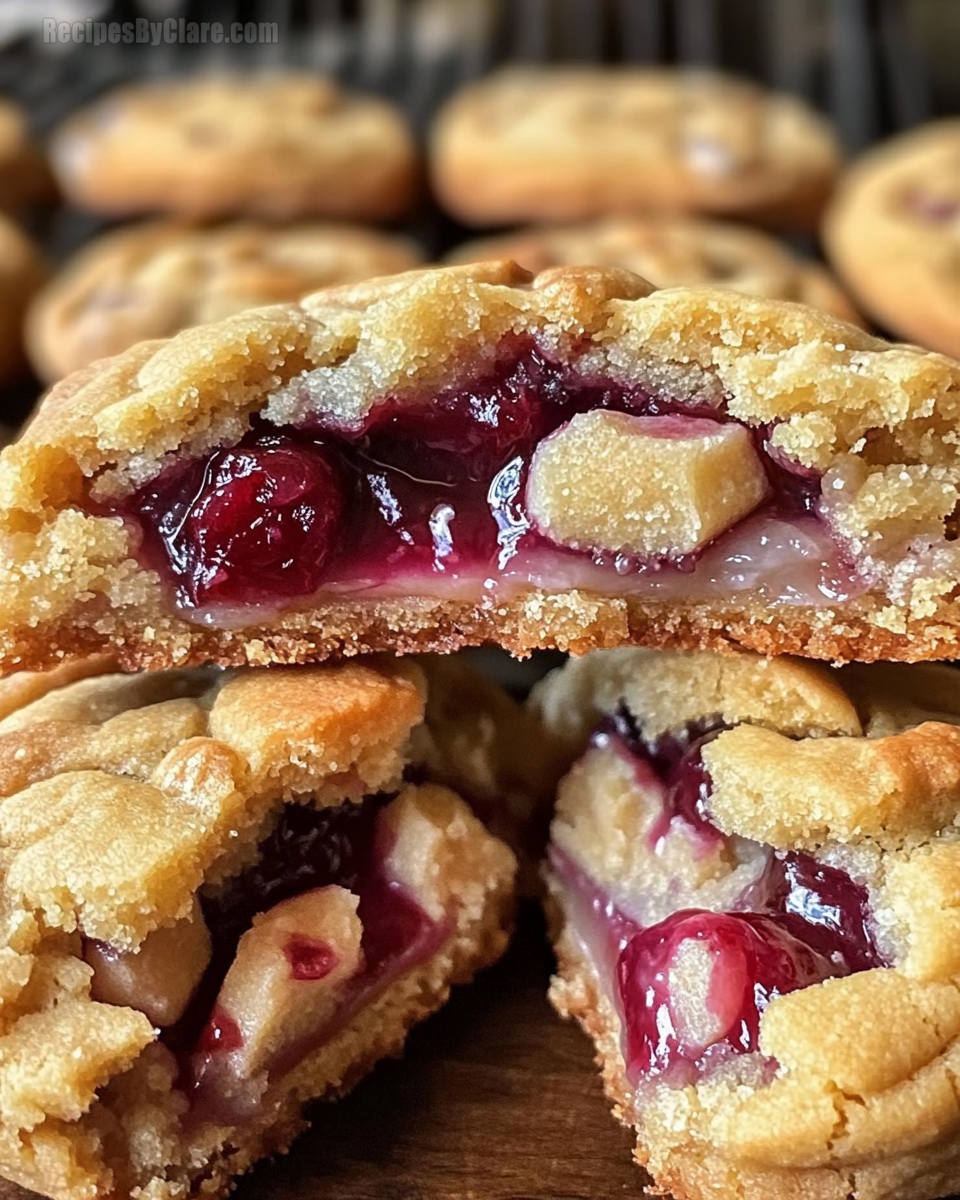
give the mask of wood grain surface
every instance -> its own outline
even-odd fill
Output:
[[[599,1200],[642,1196],[645,1175],[631,1161],[632,1136],[614,1121],[603,1097],[589,1042],[574,1025],[559,1021],[544,996],[552,963],[539,913],[531,904],[522,914],[517,936],[505,959],[470,986],[458,989],[445,1009],[412,1033],[403,1059],[383,1063],[342,1102],[316,1106],[313,1127],[296,1142],[289,1156],[261,1166],[239,1184],[235,1200]],[[30,1200],[33,1194],[0,1181],[1,1200]]]

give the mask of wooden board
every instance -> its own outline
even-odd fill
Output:
[[[601,1089],[589,1042],[574,1025],[560,1021],[544,997],[552,964],[540,916],[532,904],[524,911],[514,944],[505,959],[470,986],[458,989],[445,1009],[412,1033],[403,1060],[384,1062],[341,1103],[317,1106],[313,1127],[296,1142],[289,1156],[261,1166],[243,1180],[235,1193],[237,1200],[601,1200],[641,1196],[646,1176],[631,1161],[632,1136],[613,1120]],[[29,1200],[32,1194],[0,1181],[1,1200]]]

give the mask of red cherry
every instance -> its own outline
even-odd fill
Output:
[[[318,981],[327,976],[336,966],[339,960],[335,951],[327,943],[303,937],[294,937],[289,940],[284,949],[290,968],[291,976],[297,981]]]
[[[177,476],[156,481],[140,497],[139,512],[163,542],[181,597],[191,605],[268,603],[311,593],[321,584],[324,566],[334,547],[344,508],[343,493],[336,462],[320,445],[272,435],[262,436],[231,449],[221,449]]]
[[[624,1015],[626,1060],[631,1078],[661,1074],[683,1084],[700,1072],[707,1054],[741,1053],[758,1050],[760,1015],[772,998],[839,974],[848,974],[850,969],[814,949],[791,930],[781,918],[754,913],[717,913],[701,910],[683,910],[634,936],[621,954],[617,968],[618,986]],[[673,996],[670,974],[685,941],[699,942],[707,951],[710,977],[702,982],[708,1016],[702,1025],[713,1030],[704,1040],[692,1043],[684,1033],[684,1021],[678,1013],[679,1004],[692,998]]]

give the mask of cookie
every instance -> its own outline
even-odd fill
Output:
[[[841,160],[838,145],[830,125],[799,99],[743,79],[709,71],[679,71],[667,68],[526,67],[510,67],[460,89],[439,113],[431,135],[431,175],[440,200],[458,219],[477,225],[530,221],[575,221],[597,217],[655,211],[738,215],[776,224],[814,227]]]
[[[121,352],[138,341],[171,336],[183,328],[220,319],[244,309],[297,299],[322,287],[400,271],[416,266],[423,258],[412,242],[361,227],[317,222],[278,226],[238,223],[205,230],[152,222],[107,233],[84,246],[34,301],[27,322],[27,344],[37,373],[51,382],[96,359]]]
[[[107,1196],[191,1197],[228,1194],[234,1177],[263,1156],[283,1151],[306,1124],[304,1104],[346,1092],[378,1059],[398,1052],[410,1027],[445,1002],[452,984],[464,982],[503,951],[510,926],[515,859],[454,792],[433,782],[406,746],[423,719],[429,676],[413,661],[232,672],[212,668],[148,674],[32,677],[29,698],[15,676],[0,687],[0,844],[4,868],[0,901],[0,1175],[59,1200]],[[21,687],[9,705],[5,689]]]
[[[379,98],[343,92],[333,81],[310,74],[291,72],[274,75],[244,76],[217,75],[135,84],[115,90],[67,119],[51,138],[51,161],[65,195],[77,206],[110,215],[162,212],[186,217],[253,216],[285,220],[311,215],[361,220],[393,218],[406,210],[414,193],[415,153],[411,136],[400,111]]]
[[[831,262],[864,310],[895,335],[954,356],[960,356],[960,321],[956,301],[956,280],[960,262],[960,119],[949,119],[925,125],[882,144],[862,156],[842,175],[837,192],[824,218],[823,237]]]
[[[734,646],[832,659],[934,658],[958,653],[960,552],[954,531],[960,488],[960,365],[933,353],[893,346],[811,308],[703,287],[658,292],[623,269],[558,268],[531,279],[510,263],[422,270],[320,292],[298,304],[255,310],[133,349],[75,373],[52,389],[22,437],[0,455],[0,669],[32,668],[95,652],[116,652],[126,667],[311,661],[338,652],[436,650],[491,642],[521,656],[541,646],[581,652],[615,645]]]
[[[41,253],[31,240],[12,220],[0,214],[0,384],[14,382],[29,372],[23,344],[23,323],[28,304],[46,279],[47,272]]]
[[[0,97],[0,211],[20,213],[31,205],[52,200],[55,192],[52,175],[43,154],[33,140],[24,111],[13,101]]]
[[[559,967],[549,995],[559,1013],[576,1018],[594,1042],[614,1112],[637,1132],[636,1156],[662,1191],[689,1200],[733,1194],[746,1200],[804,1196],[811,1200],[931,1200],[960,1190],[960,1112],[954,1082],[960,1063],[960,931],[956,899],[960,867],[960,674],[940,665],[870,664],[833,669],[796,660],[628,649],[589,655],[548,678],[532,702],[554,733],[563,733],[576,760],[560,786],[547,870]]]
[[[799,301],[860,325],[861,318],[829,273],[817,263],[793,254],[786,244],[762,232],[734,224],[686,217],[615,218],[569,226],[545,226],[462,243],[447,257],[450,262],[463,263],[510,258],[534,273],[558,266],[586,265],[627,268],[661,288],[709,283],[753,296]]]

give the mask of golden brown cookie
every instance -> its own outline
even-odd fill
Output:
[[[621,644],[742,647],[833,659],[930,658],[955,654],[960,643],[960,551],[954,534],[960,487],[960,365],[938,355],[888,344],[804,306],[701,287],[654,292],[639,277],[611,268],[557,268],[532,279],[510,263],[422,270],[321,292],[298,304],[253,310],[84,368],[53,388],[22,437],[0,455],[0,667],[7,672],[100,651],[117,652],[125,666],[300,662],[340,652],[440,650],[492,641],[519,655],[541,646],[584,651]]]
[[[960,839],[960,674],[950,667],[877,663],[833,669],[796,660],[628,649],[589,655],[549,677],[534,696],[534,708],[577,758],[560,786],[547,870],[559,965],[550,998],[560,1014],[575,1017],[594,1041],[614,1112],[637,1132],[636,1156],[660,1189],[688,1200],[735,1194],[745,1200],[803,1196],[810,1200],[932,1200],[960,1189],[960,1111],[954,1081],[960,1066]]]
[[[455,216],[474,225],[526,221],[566,221],[651,211],[694,212],[746,216],[777,224],[814,226],[831,186],[841,156],[831,127],[800,100],[736,77],[708,71],[653,68],[526,67],[505,69],[459,90],[440,112],[431,135],[431,168],[434,185],[443,203]]]
[[[830,260],[864,310],[895,335],[956,357],[960,356],[960,119],[949,119],[922,126],[884,143],[866,153],[843,173],[835,196],[825,216],[823,234]]]
[[[47,273],[40,251],[29,238],[12,220],[0,214],[0,384],[8,383],[22,377],[28,370],[23,343],[23,321],[28,304],[45,280]]]
[[[406,743],[424,719],[428,680],[414,661],[368,663],[274,671],[194,671],[34,678],[29,698],[14,677],[0,687],[0,991],[0,1175],[60,1200],[226,1195],[234,1177],[263,1156],[283,1151],[306,1122],[303,1110],[309,1099],[342,1095],[380,1058],[399,1052],[409,1027],[445,1003],[449,990],[498,957],[508,940],[515,859],[453,791],[430,781],[428,768],[410,759]]]
[[[247,308],[294,300],[322,287],[405,270],[417,265],[423,257],[412,242],[358,226],[305,222],[285,227],[239,223],[207,229],[157,223],[142,224],[108,233],[84,246],[32,303],[27,324],[27,343],[37,373],[51,382],[94,360],[121,352],[140,340],[170,336],[187,327],[221,319]]]
[[[809,304],[855,324],[864,323],[828,271],[813,261],[797,256],[784,243],[760,231],[735,224],[687,217],[651,217],[643,218],[615,218],[569,226],[542,226],[462,243],[446,259],[457,264],[509,258],[535,273],[557,266],[586,265],[627,268],[660,288],[709,284],[760,297],[789,300]]]
[[[30,205],[52,199],[54,192],[53,179],[43,154],[34,142],[23,110],[11,100],[0,98],[0,210],[19,213]]]
[[[400,111],[376,97],[343,92],[332,80],[305,73],[288,72],[274,75],[246,76],[216,75],[129,85],[110,93],[63,122],[51,141],[52,162],[64,193],[77,206],[109,214],[160,212],[195,218],[239,215],[288,220],[309,215],[361,220],[391,218],[405,211],[412,197],[416,151]]]

